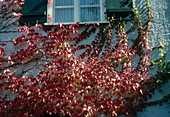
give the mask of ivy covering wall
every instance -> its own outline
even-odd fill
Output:
[[[163,45],[168,43],[170,42],[169,29],[169,22],[170,16],[165,14],[169,13],[168,12],[168,10],[170,3],[170,1],[168,0],[153,0],[151,1],[153,14],[154,19],[153,21],[152,30],[150,38],[150,43],[152,47],[158,47],[163,44]],[[169,107],[168,103],[166,103],[162,105],[164,106],[155,105],[157,106],[152,106],[148,107],[141,112],[137,113],[137,116],[142,117],[162,117],[168,117],[169,113]],[[17,37],[19,33],[16,31],[19,25],[17,24],[12,24],[10,28],[5,27],[1,27],[0,37],[0,41],[1,43],[5,42],[9,42],[9,46],[11,42],[11,45],[12,45],[12,41],[15,35]],[[156,91],[156,92],[150,100],[147,101],[152,101],[161,99],[165,96],[169,94],[170,94],[170,88],[169,90],[170,84],[166,84],[159,90],[162,90],[162,92]],[[144,2],[145,4],[145,0],[136,0],[139,10],[140,12],[145,7]],[[151,58],[157,60],[155,59],[159,58],[159,54],[158,49],[155,49],[151,54]],[[133,38],[137,36],[137,30],[135,30],[127,35],[130,37],[134,37]],[[4,48],[7,49],[7,53],[8,52],[12,51],[16,49],[16,50],[19,48],[12,48],[15,46],[11,46],[9,48]],[[88,36],[90,37],[86,40],[86,43],[91,43],[92,40],[90,38],[93,36]],[[131,27],[131,23],[129,23],[126,28],[127,28],[127,30]],[[165,58],[168,59],[170,59],[169,54],[166,55],[169,55]],[[17,68],[16,70],[20,71],[21,68]],[[168,47],[166,47],[165,50],[168,50]],[[82,42],[84,45],[83,40],[80,44],[80,46]],[[153,75],[155,71],[153,69]],[[93,33],[93,28],[91,30]],[[142,16],[143,18],[146,16]],[[30,74],[34,74],[33,72]],[[83,26],[82,29],[84,28]]]

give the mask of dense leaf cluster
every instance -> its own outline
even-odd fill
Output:
[[[132,115],[141,108],[140,104],[144,103],[147,98],[151,96],[150,91],[152,90],[149,86],[153,85],[153,81],[148,75],[150,67],[150,58],[148,54],[150,53],[152,49],[149,45],[148,40],[149,34],[151,30],[151,24],[152,18],[150,10],[150,5],[148,1],[146,1],[148,10],[147,14],[148,16],[146,23],[143,23],[140,15],[134,3],[134,11],[136,15],[136,19],[132,22],[138,32],[137,38],[133,40],[132,46],[128,46],[130,40],[126,34],[134,30],[134,26],[126,32],[126,22],[116,22],[111,20],[109,24],[99,24],[93,23],[93,25],[85,24],[85,29],[81,32],[78,31],[81,26],[77,23],[66,26],[62,24],[58,24],[52,28],[37,24],[36,27],[23,26],[17,29],[22,34],[11,42],[13,46],[18,49],[16,51],[6,53],[5,47],[8,47],[8,43],[2,43],[0,49],[0,90],[3,92],[9,92],[0,95],[0,116],[16,116],[20,117],[27,116],[43,116],[44,113],[53,114],[59,113],[63,115],[68,115],[76,117],[83,117],[85,116],[96,117],[99,112],[109,116],[116,116],[121,114]],[[12,4],[4,2],[1,9],[4,13],[4,17],[8,9],[6,4],[11,5],[12,6],[15,2],[15,8],[23,4],[23,1],[14,0]],[[13,69],[16,67],[24,67],[30,65],[33,67],[25,69],[20,74]],[[79,43],[89,37],[95,39],[89,44],[78,45]],[[132,62],[135,56],[139,56],[139,61],[135,69]],[[31,71],[37,71],[37,74],[33,76],[28,76],[24,73]],[[113,30],[114,28],[117,42],[113,44]],[[99,28],[99,31],[95,37],[90,37],[93,34],[98,30]],[[76,53],[80,52],[82,49],[86,50],[79,55],[78,57]],[[13,14],[16,16],[22,16],[22,14]]]

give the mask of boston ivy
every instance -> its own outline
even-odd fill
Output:
[[[59,24],[51,28],[39,24],[35,24],[35,28],[29,25],[17,28],[21,35],[18,37],[8,42],[2,43],[0,49],[0,90],[3,92],[9,92],[0,95],[0,116],[16,116],[21,117],[42,116],[46,114],[52,115],[57,113],[63,116],[67,115],[75,117],[80,117],[85,116],[96,117],[98,113],[110,116],[116,116],[123,114],[130,116],[135,115],[141,108],[146,106],[146,101],[148,97],[151,97],[152,88],[155,84],[153,78],[147,76],[151,67],[149,54],[152,50],[148,42],[151,29],[152,16],[150,2],[146,0],[147,15],[148,17],[146,22],[143,22],[141,15],[138,10],[134,0],[133,2],[134,12],[137,18],[131,23],[134,25],[130,30],[126,31],[126,22],[117,22],[111,19],[109,24],[85,24],[85,29],[80,33],[78,29],[82,27],[78,23],[67,26],[63,24]],[[22,8],[24,0],[12,0],[8,2],[1,1],[3,4],[1,8],[2,14],[6,19],[15,18],[23,16],[17,12]],[[136,39],[129,39],[127,34],[134,30],[134,27],[138,30],[138,35]],[[89,37],[93,38],[95,39],[89,44],[85,44],[79,45],[79,43]],[[11,42],[16,49],[16,50],[9,53],[5,50]],[[135,56],[139,56],[139,61],[136,68],[133,68],[133,63],[132,61]],[[32,76],[24,75],[30,71],[36,71],[37,75]],[[18,72],[15,68],[24,67],[29,65],[30,67]],[[167,71],[164,70],[170,68],[163,65],[161,68],[162,69],[161,74]],[[99,33],[94,37],[90,37],[91,36],[99,29]],[[113,34],[116,35],[116,43],[113,43]],[[85,50],[79,56],[75,55],[82,50],[83,48]],[[128,45],[130,40],[134,40],[132,46]],[[7,13],[12,13],[11,15],[7,15]],[[43,30],[45,34],[41,33]],[[157,81],[161,80],[159,77]],[[15,95],[12,98],[11,95]],[[113,32],[115,29],[115,34]]]

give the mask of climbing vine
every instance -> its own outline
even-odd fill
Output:
[[[123,21],[115,21],[111,19],[108,24],[100,24],[96,23],[90,24],[85,24],[85,30],[79,33],[80,24],[78,23],[65,26],[64,24],[59,24],[50,28],[44,25],[36,24],[35,27],[27,26],[19,27],[18,30],[21,34],[17,38],[7,42],[2,42],[0,49],[0,90],[4,93],[0,93],[0,116],[16,116],[20,117],[43,116],[44,113],[52,115],[58,113],[65,116],[67,115],[75,117],[80,117],[85,116],[96,117],[99,113],[108,116],[117,116],[123,114],[130,116],[135,115],[137,111],[141,109],[148,97],[151,97],[151,92],[154,82],[152,78],[148,76],[149,70],[151,66],[149,54],[152,50],[148,42],[151,29],[152,17],[151,8],[149,0],[146,0],[147,18],[145,22],[134,1],[133,2],[133,7],[136,19],[130,22],[134,25],[128,30],[126,30],[126,26],[127,22]],[[2,1],[3,5],[1,7],[2,16],[8,20],[12,17],[20,17],[23,15],[18,12],[21,8],[24,1],[12,0],[8,2]],[[129,39],[128,34],[135,30],[136,28],[138,35],[136,39]],[[81,42],[89,37],[95,39],[89,44],[84,44],[80,45]],[[5,49],[11,44],[17,51],[7,52]],[[133,59],[135,56],[139,56],[139,60],[136,67],[133,66]],[[81,52],[79,51],[84,50],[79,56],[75,53]],[[26,75],[30,72],[36,73],[33,75]],[[90,36],[95,33],[97,33],[95,37]],[[130,41],[134,42],[130,47]],[[17,68],[23,68],[22,72]],[[7,12],[12,14],[8,17]],[[16,8],[11,11],[10,12],[11,8]],[[112,42],[116,39],[116,43]],[[114,34],[116,38],[113,37]]]

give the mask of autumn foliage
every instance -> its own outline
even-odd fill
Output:
[[[132,115],[141,108],[139,104],[143,102],[143,95],[146,94],[146,97],[152,96],[149,93],[145,94],[149,89],[147,85],[153,80],[148,75],[150,64],[150,58],[147,54],[152,50],[148,42],[149,33],[151,29],[151,19],[152,19],[150,11],[148,9],[148,20],[144,26],[143,22],[136,9],[135,13],[137,18],[133,22],[139,32],[131,47],[129,44],[129,40],[126,29],[126,22],[120,22],[112,21],[108,24],[85,24],[85,28],[83,32],[79,32],[81,25],[78,23],[67,26],[60,24],[56,25],[52,28],[38,24],[34,27],[27,26],[19,27],[18,30],[22,34],[11,42],[17,50],[9,53],[6,52],[4,48],[8,47],[8,43],[5,42],[1,44],[0,51],[0,90],[8,92],[6,95],[0,94],[0,116],[20,117],[43,116],[44,112],[49,114],[58,113],[75,117],[82,117],[86,116],[95,117],[100,113],[109,116],[116,116],[121,114]],[[32,68],[24,71],[19,75],[13,68],[31,64],[33,62],[35,63]],[[87,39],[90,35],[96,33],[98,28],[100,30],[95,37],[91,37],[95,40],[90,44],[77,45],[83,40]],[[37,72],[35,76],[27,76],[23,74],[30,70],[32,70]],[[135,56],[139,56],[138,65],[134,68],[132,61]],[[23,1],[16,1],[13,5],[20,7],[19,3]],[[117,42],[113,44],[113,35],[116,35]],[[4,6],[1,9],[4,13],[9,9]],[[86,49],[78,56],[77,54],[81,49]],[[11,94],[15,94],[10,101],[9,98]],[[23,16],[17,13],[16,13],[15,16]],[[113,33],[113,29],[115,29],[115,34]]]

